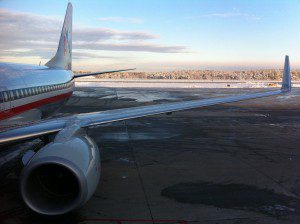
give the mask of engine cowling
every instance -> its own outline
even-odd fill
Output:
[[[75,136],[65,141],[55,141],[48,144],[38,151],[24,168],[21,175],[21,194],[26,204],[34,211],[40,214],[49,215],[59,215],[64,214],[80,207],[88,201],[96,189],[100,178],[100,158],[98,148],[96,144],[91,138],[85,135]]]

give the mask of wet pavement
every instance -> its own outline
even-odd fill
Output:
[[[79,210],[65,216],[50,218],[36,215],[24,206],[18,190],[18,177],[22,166],[19,154],[40,144],[39,140],[16,146],[14,151],[2,151],[0,162],[0,223],[210,223],[300,223],[300,103],[300,89],[294,89],[290,95],[273,97],[179,112],[168,115],[161,115],[142,118],[90,128],[88,133],[97,143],[101,151],[102,175],[100,183],[94,195],[88,203]],[[76,89],[72,98],[57,116],[67,114],[88,112],[201,98],[217,97],[245,92],[263,91],[259,89],[167,89],[137,89],[91,88],[85,87]]]

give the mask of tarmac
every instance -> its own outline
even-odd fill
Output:
[[[300,223],[300,103],[300,89],[294,88],[291,94],[222,105],[136,119],[90,128],[87,133],[97,142],[100,149],[102,165],[102,174],[99,186],[90,201],[80,209],[67,215],[53,218],[36,215],[27,208],[22,201],[19,193],[18,178],[21,168],[21,155],[28,149],[41,146],[39,140],[16,146],[14,150],[2,151],[0,163],[0,223],[183,223],[199,223],[203,224],[222,223],[228,224],[237,223],[241,224],[256,223]],[[267,91],[266,89],[204,89],[166,89],[78,87],[73,96],[57,116],[75,113],[81,113],[185,100],[218,97],[248,92]]]

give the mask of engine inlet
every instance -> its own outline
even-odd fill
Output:
[[[73,209],[80,203],[82,192],[81,188],[81,184],[78,176],[71,168],[61,164],[53,163],[43,163],[24,170],[21,181],[21,188],[22,196],[26,204],[32,209],[37,212],[41,214],[52,215],[57,215],[65,213]]]

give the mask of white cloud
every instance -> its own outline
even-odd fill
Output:
[[[135,42],[119,43],[89,43],[78,43],[74,42],[74,48],[79,49],[87,49],[98,50],[119,51],[135,51],[146,52],[167,53],[181,53],[186,52],[186,48],[182,46],[165,46],[152,43]]]
[[[0,8],[0,25],[2,32],[0,32],[0,56],[2,59],[9,56],[20,57],[23,55],[23,57],[29,56],[33,57],[38,56],[45,59],[54,55],[50,54],[56,51],[57,45],[62,24],[62,20],[57,18],[32,14],[28,13],[16,12]],[[84,56],[84,51],[104,51],[129,51],[144,52],[167,53],[178,53],[187,51],[185,46],[175,46],[161,45],[148,40],[158,40],[159,37],[148,32],[132,31],[122,31],[108,28],[88,27],[79,27],[74,24],[73,39],[74,58],[91,58],[96,55],[87,52]],[[76,55],[76,50],[80,48],[80,55]],[[27,49],[25,51],[21,49]]]

